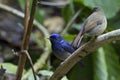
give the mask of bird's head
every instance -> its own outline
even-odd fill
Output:
[[[59,42],[64,39],[58,34],[54,33],[55,34],[51,34],[49,38],[51,42]]]
[[[92,11],[92,12],[96,12],[101,11],[103,10],[99,7],[94,7]]]

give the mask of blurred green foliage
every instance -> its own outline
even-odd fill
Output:
[[[118,55],[120,55],[118,52],[120,52],[118,47],[113,47],[119,45],[120,47],[120,42],[116,42],[115,40],[115,43],[109,44],[104,45],[106,46],[101,47],[97,50],[83,59],[83,61],[85,65],[84,67],[80,67],[80,66],[78,63],[67,75],[69,80],[120,80],[120,65],[118,61],[119,59]],[[106,31],[107,32],[115,29],[119,29],[120,27],[120,14],[119,16],[120,10],[120,0],[70,0],[70,4],[69,4],[62,8],[59,8],[61,12],[59,14],[61,15],[65,22],[66,25],[68,22],[78,10],[83,9],[79,16],[78,17],[75,21],[73,25],[71,25],[70,30],[71,28],[71,27],[79,31],[80,27],[85,19],[89,16],[91,12],[90,12],[94,7],[98,6],[102,8],[108,20],[108,27]],[[38,7],[37,6],[36,16],[35,14],[35,19],[42,24],[43,24],[44,20],[44,17],[48,14],[45,14],[45,12],[44,8]],[[12,72],[15,73],[16,67],[16,66],[6,63],[8,64],[4,63],[2,64],[5,69],[7,69],[8,72]],[[76,34],[70,34],[73,32],[69,32],[69,35],[63,35],[64,39],[70,42],[72,41]],[[24,10],[24,5],[25,1],[23,0],[19,0],[20,5]],[[43,74],[39,76],[46,75],[46,73],[41,73]],[[37,38],[36,41],[36,42],[40,42]],[[45,71],[49,71],[47,72],[51,71],[49,69]],[[13,67],[13,68],[11,71],[10,68]],[[40,75],[40,71],[41,71],[40,69],[39,73]],[[41,43],[38,44],[41,45]],[[51,66],[54,67],[54,65]],[[49,66],[51,65],[46,65]],[[52,8],[51,6],[50,8]],[[43,45],[42,47],[44,47]],[[10,66],[12,67],[9,67]]]

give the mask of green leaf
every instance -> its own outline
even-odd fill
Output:
[[[19,3],[22,9],[24,9],[25,5],[25,1],[23,0],[18,0]]]
[[[112,18],[107,22],[109,22],[108,25],[109,25],[108,28],[113,28],[110,30],[119,29],[120,27],[120,14],[119,16],[120,12],[118,12],[116,16]],[[113,27],[110,27],[111,26]]]
[[[108,45],[107,44],[104,48],[105,52],[106,52],[105,56],[107,65],[108,76],[108,80],[120,80],[120,75],[119,77],[120,72],[120,68],[119,59],[117,54],[112,46]]]
[[[74,0],[74,2],[79,3],[83,3],[83,0]]]
[[[83,24],[82,23],[80,24],[73,24],[73,27],[78,30],[80,30],[80,28],[81,28]]]
[[[75,37],[75,35],[63,35],[62,37],[67,41],[69,42],[73,40]]]
[[[105,53],[103,48],[99,48],[97,52],[97,53],[94,54],[95,58],[94,56],[94,80],[108,80],[107,75],[108,77],[107,68],[105,57]]]
[[[13,64],[9,63],[0,63],[0,67],[2,65],[4,69],[6,69],[5,73],[7,73],[16,74],[17,68],[17,66]],[[25,70],[24,71],[25,73]]]
[[[118,59],[118,55],[117,57],[115,50],[114,52],[114,48],[110,45],[106,45],[106,46],[99,48],[96,54],[94,54],[94,80],[120,80],[120,75],[119,77],[120,71],[120,65]]]
[[[86,6],[90,7],[91,8],[95,8],[93,7],[99,6],[103,9],[107,17],[107,18],[111,18],[114,17],[119,10],[120,8],[120,0],[83,0],[83,4]]]
[[[53,72],[51,71],[45,70],[41,70],[37,73],[45,76],[52,76]]]
[[[35,79],[31,70],[29,77],[28,75],[28,80],[34,80]],[[38,76],[36,75],[37,80],[40,80]]]
[[[43,24],[44,17],[45,15],[45,11],[44,10],[37,7],[36,9],[35,18],[40,24]]]
[[[67,22],[71,19],[74,14],[75,11],[74,10],[73,0],[70,0],[70,4],[66,6],[62,9],[62,14],[65,21],[66,22]]]
[[[37,73],[40,74],[43,76],[49,76],[49,77],[53,75],[53,71],[45,70],[41,70]],[[60,80],[68,80],[66,76],[65,76]]]

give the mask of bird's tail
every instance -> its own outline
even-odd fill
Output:
[[[81,41],[83,37],[83,31],[81,30],[78,34],[76,38],[73,40],[72,45],[73,47],[77,49],[80,45]]]

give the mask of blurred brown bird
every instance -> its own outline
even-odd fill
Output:
[[[103,33],[105,30],[107,26],[107,21],[103,11],[98,7],[95,7],[93,10],[91,15],[87,18],[83,24],[83,25],[80,30],[80,31],[77,36],[72,43],[72,45],[74,48],[78,48],[80,44],[84,34],[90,36],[97,36]]]

